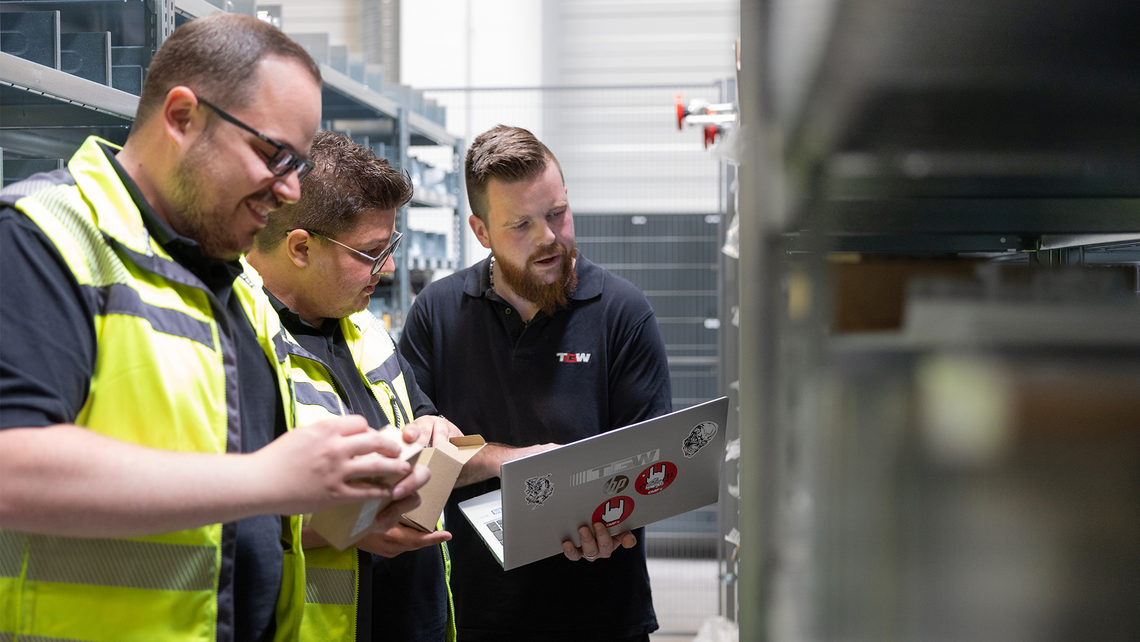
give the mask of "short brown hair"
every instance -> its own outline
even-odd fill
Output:
[[[135,122],[141,124],[160,110],[170,90],[179,85],[186,86],[225,110],[247,104],[256,90],[257,63],[268,55],[297,60],[319,85],[321,78],[319,68],[304,48],[268,23],[250,16],[219,12],[189,22],[177,28],[156,52],[147,71],[146,79],[141,93]]]
[[[309,155],[315,166],[301,184],[301,197],[299,201],[285,206],[270,214],[267,225],[256,235],[259,252],[270,252],[282,242],[289,231],[296,229],[306,229],[332,238],[353,231],[359,223],[360,215],[366,211],[396,209],[408,203],[413,193],[410,177],[391,167],[387,160],[376,157],[373,151],[354,142],[346,136],[327,131],[317,131]]]
[[[561,168],[552,152],[527,129],[500,124],[475,138],[465,158],[465,178],[471,212],[487,224],[490,206],[487,195],[489,180],[496,179],[506,184],[533,180],[546,171],[548,161],[554,162],[561,174]]]

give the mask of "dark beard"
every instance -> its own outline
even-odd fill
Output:
[[[518,267],[496,256],[496,261],[502,280],[521,298],[535,305],[550,317],[559,309],[567,307],[569,298],[576,290],[578,281],[572,261],[579,255],[576,247],[569,251],[561,243],[555,242],[537,249],[527,260],[526,265]],[[543,283],[527,269],[527,265],[539,257],[547,256],[556,251],[562,258],[560,275],[553,283],[547,284]]]

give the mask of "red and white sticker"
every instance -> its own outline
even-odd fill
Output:
[[[677,468],[672,462],[660,462],[645,469],[637,478],[635,482],[635,490],[642,495],[653,495],[666,489],[677,477]]]
[[[607,528],[615,526],[628,518],[632,513],[634,509],[634,501],[631,497],[625,496],[617,496],[606,500],[594,511],[591,523],[602,522]]]

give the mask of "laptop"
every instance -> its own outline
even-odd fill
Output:
[[[729,399],[724,397],[503,464],[500,469],[501,489],[459,503],[461,511],[506,571],[562,552],[562,541],[569,540],[579,547],[578,527],[602,521],[613,535],[718,502]]]

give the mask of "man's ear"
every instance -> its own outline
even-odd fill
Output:
[[[201,133],[205,125],[205,119],[198,116],[205,107],[200,105],[193,91],[184,86],[176,86],[169,91],[163,104],[161,115],[164,129],[168,137],[179,147],[185,149],[188,142],[187,138]]]
[[[285,240],[285,250],[291,262],[299,268],[303,268],[309,265],[311,260],[310,253],[312,237],[306,230],[300,229],[291,230]]]
[[[489,249],[491,248],[488,231],[486,226],[482,220],[476,215],[470,215],[468,222],[473,232],[483,247]]]

